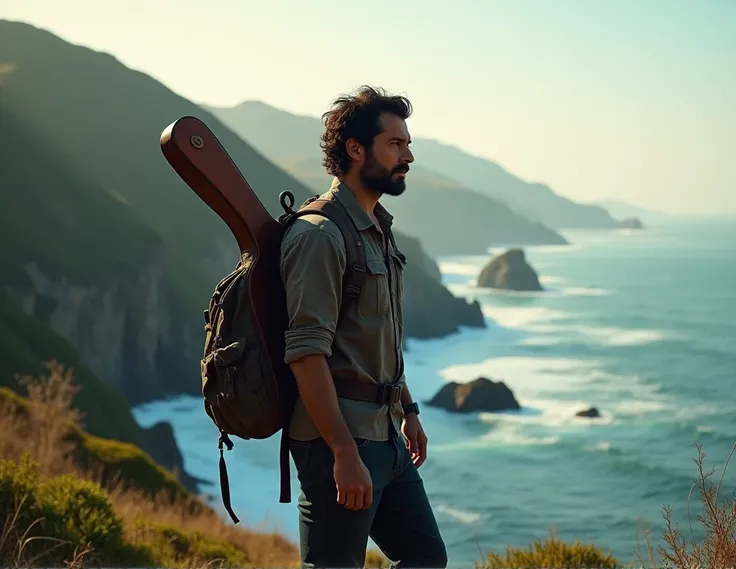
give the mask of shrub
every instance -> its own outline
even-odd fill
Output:
[[[695,459],[698,469],[698,476],[693,485],[699,490],[702,512],[696,517],[705,530],[703,539],[699,543],[693,536],[689,543],[681,536],[678,526],[672,523],[672,509],[668,506],[663,507],[666,526],[663,538],[668,547],[658,546],[657,551],[665,562],[665,566],[677,569],[689,569],[693,567],[736,567],[736,495],[724,496],[720,491],[728,465],[736,448],[736,442],[733,446],[724,466],[719,482],[715,484],[709,481],[715,472],[715,468],[704,472],[704,462],[706,455],[700,444],[695,443],[699,456]],[[690,524],[691,536],[693,532]]]
[[[571,544],[562,541],[551,532],[545,541],[537,540],[526,549],[518,548],[506,548],[504,557],[491,552],[484,563],[477,565],[477,569],[513,569],[564,568],[589,568],[612,569],[620,566],[618,561],[611,555],[594,545],[581,543],[577,540]]]
[[[30,460],[27,455],[19,463],[9,460],[0,460],[0,523],[2,527],[0,534],[0,564],[5,567],[16,565],[18,560],[22,555],[26,545],[25,541],[35,519],[36,505],[35,489],[38,482],[38,464]]]
[[[199,566],[206,565],[210,566],[246,567],[250,562],[246,553],[227,541],[215,539],[201,532],[185,531],[176,527],[144,520],[139,520],[132,524],[128,532],[128,540],[131,545],[141,551],[146,551],[155,566],[171,568]]]
[[[42,482],[37,488],[37,501],[39,512],[44,518],[42,526],[45,534],[81,546],[88,546],[95,552],[95,556],[107,559],[114,559],[121,545],[123,536],[123,524],[121,519],[115,514],[106,494],[100,486],[90,481],[84,480],[71,475],[62,475]]]
[[[115,560],[122,543],[122,522],[114,513],[103,490],[93,483],[68,475],[42,480],[39,475],[40,465],[24,455],[19,462],[5,460],[0,463],[0,508],[5,512],[3,530],[0,536],[0,559],[4,566],[31,565],[42,563],[55,565],[78,561],[80,556],[94,550],[98,560]]]
[[[66,440],[76,442],[72,454],[78,469],[98,481],[107,488],[115,486],[140,490],[151,498],[164,493],[170,501],[189,497],[190,493],[176,479],[173,474],[154,462],[149,455],[133,444],[97,437],[79,430],[74,430],[67,435]]]

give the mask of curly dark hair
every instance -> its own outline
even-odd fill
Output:
[[[384,89],[364,85],[351,95],[341,95],[333,103],[332,109],[322,115],[325,128],[320,145],[324,153],[323,164],[331,176],[341,177],[345,175],[350,165],[346,149],[346,142],[353,137],[369,149],[376,135],[381,134],[380,113],[391,113],[405,120],[412,115],[412,106],[407,97],[387,94]]]

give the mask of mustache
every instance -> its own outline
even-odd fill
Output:
[[[393,169],[393,173],[408,173],[410,169],[408,165],[399,165]]]

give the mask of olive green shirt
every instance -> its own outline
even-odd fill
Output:
[[[335,177],[329,190],[320,197],[340,201],[354,221],[364,243],[367,273],[360,296],[353,301],[340,323],[336,325],[342,296],[343,276],[346,266],[346,253],[344,239],[337,225],[321,215],[306,215],[297,219],[286,231],[281,245],[281,274],[285,287],[289,324],[285,336],[285,362],[289,364],[307,355],[323,354],[333,375],[382,384],[395,382],[399,367],[399,359],[403,343],[403,317],[402,306],[404,262],[379,227],[359,204],[350,190]],[[387,440],[390,420],[399,433],[403,416],[401,402],[390,406],[338,397],[340,408],[353,437],[374,440]],[[299,397],[289,428],[289,437],[298,440],[309,440],[321,437]],[[390,228],[393,218],[379,203],[373,214]],[[388,242],[389,262],[386,262],[384,239]]]

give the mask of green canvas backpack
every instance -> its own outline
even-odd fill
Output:
[[[293,377],[284,367],[282,362],[276,361],[268,354],[279,353],[266,343],[270,340],[261,333],[254,308],[247,293],[254,257],[245,252],[234,270],[217,283],[204,315],[205,327],[204,353],[201,362],[202,392],[205,410],[220,432],[218,447],[220,452],[219,469],[223,504],[235,523],[239,521],[232,508],[227,470],[223,454],[223,445],[230,451],[233,447],[232,436],[242,439],[265,439],[281,432],[280,457],[280,503],[290,503],[290,478],[287,428],[297,395],[297,388]],[[280,200],[285,212],[277,219],[285,231],[299,217],[310,214],[324,215],[338,226],[345,240],[348,267],[343,277],[343,298],[339,317],[360,294],[366,274],[365,257],[359,232],[352,219],[339,201],[322,200],[315,196],[305,201],[297,211],[290,208],[294,197],[288,192],[282,192]],[[270,310],[274,315],[285,313],[284,289],[269,290]],[[275,287],[272,280],[263,286]]]

